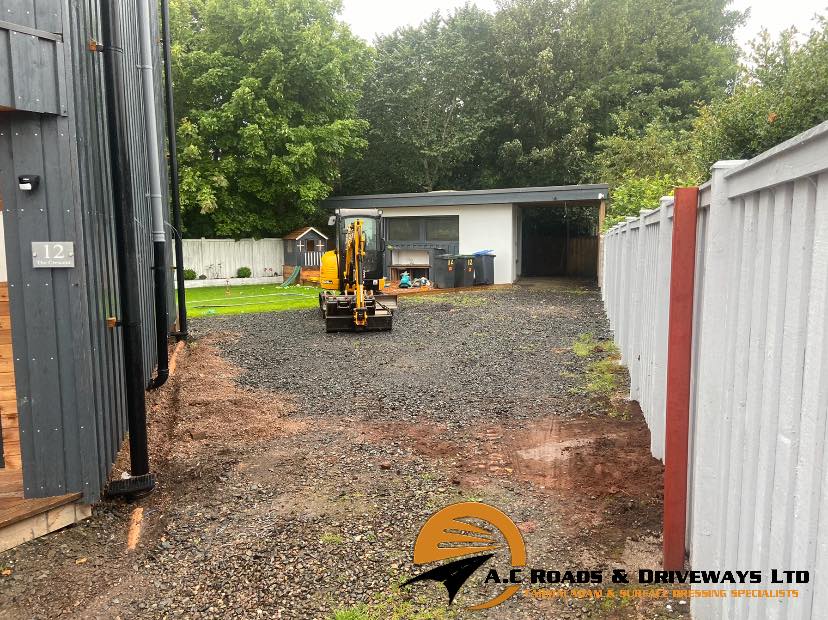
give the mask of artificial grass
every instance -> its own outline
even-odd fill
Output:
[[[278,284],[244,285],[195,288],[186,290],[187,313],[190,318],[219,315],[255,313],[302,309],[318,307],[319,288],[303,286],[291,286],[284,288]]]

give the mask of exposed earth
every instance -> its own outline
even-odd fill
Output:
[[[351,620],[473,618],[667,618],[687,615],[687,600],[635,598],[580,598],[575,595],[600,586],[545,586],[567,594],[554,599],[534,598],[530,586],[496,609],[469,613],[463,608],[490,598],[502,587],[483,583],[487,569],[474,574],[449,608],[445,588],[431,581],[401,588],[400,583],[425,570],[412,565],[412,548],[418,531],[431,514],[456,501],[483,501],[501,509],[519,526],[526,544],[529,566],[562,571],[613,569],[659,568],[662,465],[649,455],[649,433],[637,408],[624,401],[626,375],[614,360],[598,291],[588,285],[559,284],[492,291],[404,297],[392,333],[326,334],[317,311],[307,310],[195,320],[193,341],[178,355],[175,376],[155,397],[150,416],[152,459],[160,482],[156,493],[130,504],[110,500],[97,506],[91,520],[0,555],[0,618],[315,618]]]

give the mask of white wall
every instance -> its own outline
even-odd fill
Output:
[[[461,209],[460,224],[460,253],[471,253],[481,250],[493,250],[496,255],[495,264],[495,284],[507,284],[515,281],[514,249],[514,236],[513,207],[510,203],[502,205],[484,205],[466,206]]]
[[[514,282],[516,278],[515,272],[514,208],[512,204],[493,204],[489,205],[467,205],[448,207],[383,207],[383,218],[402,217],[424,217],[457,215],[459,219],[459,235],[460,253],[468,254],[481,250],[493,250],[496,255],[495,264],[495,284],[506,284]]]

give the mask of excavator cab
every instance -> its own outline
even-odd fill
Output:
[[[323,254],[320,269],[320,282],[323,289],[319,297],[319,304],[328,332],[349,331],[379,331],[392,329],[393,312],[397,309],[397,295],[385,295],[381,293],[385,286],[384,269],[385,241],[382,236],[382,211],[375,209],[338,209],[329,223],[336,228],[336,249]]]

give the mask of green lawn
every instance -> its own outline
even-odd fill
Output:
[[[283,289],[279,284],[267,285],[247,285],[224,287],[223,286],[186,289],[187,312],[189,317],[194,318],[217,315],[270,312],[318,307],[318,295],[321,289],[304,286],[291,286]]]

